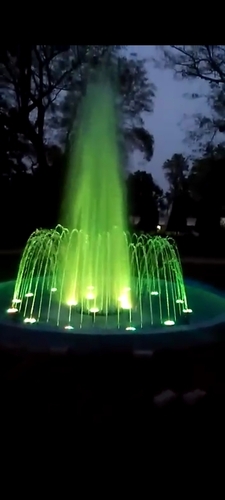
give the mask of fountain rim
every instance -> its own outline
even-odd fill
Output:
[[[42,323],[28,324],[11,322],[10,320],[3,320],[0,315],[0,331],[2,327],[4,327],[16,329],[18,331],[32,332],[37,334],[40,332],[47,334],[59,334],[64,337],[67,336],[76,338],[77,336],[84,337],[99,337],[122,336],[126,337],[143,336],[151,336],[163,334],[168,335],[171,333],[175,334],[205,330],[225,323],[225,312],[221,314],[218,314],[211,319],[210,318],[196,323],[183,325],[179,324],[172,325],[168,327],[164,325],[156,326],[152,326],[150,330],[148,327],[138,328],[133,332],[127,331],[127,332],[119,328],[111,328],[99,329],[97,325],[93,327],[91,331],[82,327],[82,329],[73,329],[70,333],[63,328],[55,326],[46,326]],[[194,287],[216,295],[220,298],[225,298],[225,291],[219,289],[213,286],[197,280],[185,279],[185,284],[190,287]],[[1,294],[1,288],[7,285],[14,285],[16,280],[0,281],[0,296]]]

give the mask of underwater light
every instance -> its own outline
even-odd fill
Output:
[[[193,311],[194,310],[187,308],[189,309],[185,309],[184,308],[183,313],[192,313]]]
[[[36,322],[36,319],[34,318],[25,318],[24,321],[24,323],[28,323],[32,324]]]
[[[126,326],[126,331],[134,331],[137,329],[135,327],[129,326],[127,328]]]
[[[119,297],[118,301],[120,302],[120,305],[122,309],[131,309],[131,304],[127,296],[125,295],[121,295],[123,296]]]
[[[69,325],[68,325],[64,327],[66,330],[72,330],[73,328],[73,326]]]
[[[67,304],[69,307],[76,306],[78,302],[76,300],[72,299],[68,301]]]
[[[31,292],[29,292],[25,294],[25,297],[30,298],[28,297],[32,297],[35,295]]]
[[[184,300],[180,299],[177,299],[176,302],[177,304],[181,304],[184,303]]]
[[[13,307],[7,309],[7,313],[8,313],[12,314],[18,312],[18,309]]]
[[[160,294],[159,293],[158,291],[152,291],[151,294],[152,295],[156,296]]]
[[[173,320],[166,320],[165,322],[164,320],[164,325],[168,326],[172,326],[176,324],[175,323]]]
[[[22,300],[20,299],[16,299],[18,298],[12,300],[13,305],[14,304],[18,304],[22,302]]]

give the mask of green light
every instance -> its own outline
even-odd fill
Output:
[[[166,320],[165,322],[164,320],[164,325],[168,326],[172,326],[176,324],[175,323],[173,320]]]
[[[159,295],[159,292],[157,291],[153,291],[152,290],[151,295],[155,296]]]
[[[130,327],[126,327],[126,331],[134,331],[137,329],[135,327],[129,326]]]
[[[183,313],[191,313],[194,311],[192,309],[188,308],[186,309],[185,310],[184,308]]]
[[[33,293],[29,292],[25,294],[26,299],[27,298],[32,297],[35,295]]]
[[[70,325],[68,325],[64,327],[66,330],[73,330],[73,327]]]
[[[53,293],[57,291],[57,288],[56,287],[52,287],[51,289],[51,293],[52,291]]]
[[[180,299],[177,299],[176,302],[177,304],[181,304],[184,303],[184,300]]]

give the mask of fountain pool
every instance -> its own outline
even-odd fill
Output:
[[[224,338],[225,316],[224,308],[225,296],[215,289],[194,281],[186,281],[185,286],[189,307],[194,312],[181,315],[175,324],[166,325],[156,321],[151,326],[147,320],[140,326],[140,317],[135,314],[130,325],[128,311],[122,312],[121,327],[117,327],[115,314],[108,315],[107,322],[104,315],[96,315],[94,323],[91,315],[86,314],[82,328],[80,328],[80,311],[73,312],[73,328],[68,329],[68,310],[63,305],[61,313],[61,322],[58,327],[53,323],[44,321],[24,322],[22,313],[7,313],[8,306],[15,288],[15,281],[0,283],[0,344],[5,347],[24,348],[31,351],[46,352],[52,351],[61,352],[89,353],[114,351],[139,352],[147,354],[151,351],[160,350],[165,347],[174,349],[196,345],[216,342]],[[149,318],[149,303],[144,301],[143,306],[145,317]],[[59,306],[56,302],[56,312]]]

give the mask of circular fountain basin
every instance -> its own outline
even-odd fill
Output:
[[[214,288],[199,282],[187,280],[185,281],[189,312],[184,314],[174,325],[165,317],[165,324],[152,325],[145,320],[141,326],[137,317],[133,316],[132,323],[129,322],[129,313],[125,310],[122,324],[120,328],[115,328],[115,318],[108,317],[107,324],[103,316],[96,317],[94,323],[91,314],[86,324],[79,328],[79,319],[73,323],[73,328],[69,329],[67,320],[58,326],[49,322],[24,323],[24,319],[18,314],[7,313],[15,284],[15,281],[0,283],[0,345],[13,348],[22,348],[34,351],[58,351],[65,352],[69,350],[79,353],[85,353],[111,351],[125,351],[146,353],[164,348],[179,348],[225,340],[225,294]],[[143,318],[146,312],[143,311]]]

